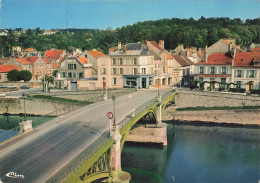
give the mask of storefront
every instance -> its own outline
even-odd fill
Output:
[[[123,87],[126,88],[136,88],[134,87],[143,88],[148,88],[154,86],[154,75],[124,75],[123,78]]]

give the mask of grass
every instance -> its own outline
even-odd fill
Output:
[[[65,102],[69,103],[80,104],[87,105],[92,103],[93,102],[85,101],[81,101],[69,99],[56,97],[44,95],[35,95],[33,96],[32,97],[32,98],[43,99],[51,100],[54,101]]]
[[[182,108],[177,108],[176,111],[194,111],[209,110],[225,110],[240,109],[260,109],[260,106],[245,106],[231,107],[227,106],[219,107],[207,107],[200,106],[196,107],[192,107]]]

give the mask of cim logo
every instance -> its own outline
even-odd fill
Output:
[[[19,178],[23,179],[24,177],[24,175],[19,175],[15,172],[10,172],[6,174],[7,177],[14,178]]]

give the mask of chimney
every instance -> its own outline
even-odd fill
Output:
[[[123,49],[123,53],[126,53],[126,46],[124,46]]]
[[[121,42],[118,42],[118,50],[121,49]]]
[[[208,63],[208,49],[206,44],[205,48],[205,52],[204,55],[205,59],[205,63]]]
[[[235,56],[236,58],[236,51],[237,53],[236,47],[232,53],[232,66],[234,66]]]
[[[159,40],[159,46],[163,48],[164,48],[164,40]]]

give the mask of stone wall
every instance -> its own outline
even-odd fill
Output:
[[[25,100],[26,112],[27,114],[36,115],[40,115],[57,116],[78,108],[82,105],[67,103],[40,99],[28,98]],[[6,113],[15,114],[24,113],[24,99],[18,98],[9,98],[5,97],[7,98],[0,98],[0,114]]]
[[[260,97],[258,96],[248,96],[244,94],[237,93],[219,92],[199,91],[192,90],[178,89],[175,101],[177,108],[194,107],[203,106],[207,107],[224,106],[232,106],[230,107],[237,106],[260,106]]]
[[[163,111],[162,119],[164,120],[183,121],[183,122],[188,121],[194,122],[197,121],[207,122],[222,123],[238,124],[249,125],[260,125],[260,109],[255,109],[223,110],[199,111],[175,111],[175,107],[174,106],[170,106]]]

